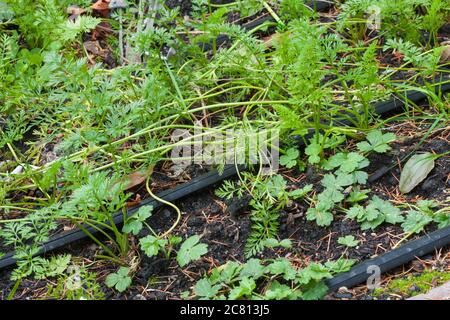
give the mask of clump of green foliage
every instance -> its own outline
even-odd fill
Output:
[[[303,269],[294,267],[292,263],[286,258],[279,258],[271,260],[263,260],[252,258],[243,264],[241,263],[230,261],[223,265],[212,270],[210,275],[198,281],[194,287],[194,293],[197,298],[202,299],[234,300],[241,299],[276,300],[292,300],[296,299],[311,300],[316,300],[321,298],[327,293],[327,288],[323,281],[336,273],[348,271],[355,261],[353,260],[340,259],[336,261],[329,261],[324,265],[317,263],[312,263]]]
[[[87,271],[86,267],[81,267],[73,265],[68,268],[67,271],[59,276],[55,284],[48,285],[48,290],[45,296],[50,299],[67,300],[104,300],[104,294],[99,283],[97,281],[97,274]]]
[[[252,226],[251,231],[247,239],[247,243],[245,249],[246,256],[250,257],[263,250],[266,245],[268,239],[276,238],[278,232],[279,222],[279,211],[286,207],[291,199],[300,199],[308,194],[312,189],[312,185],[308,185],[300,189],[288,192],[286,188],[287,183],[281,175],[274,175],[265,179],[248,173],[243,173],[244,179],[236,183],[229,181],[225,182],[223,186],[215,191],[217,196],[227,199],[234,197],[241,197],[246,193],[251,195],[252,199],[250,202]]]
[[[344,2],[341,6],[341,12],[339,18],[339,27],[341,31],[346,30],[355,38],[360,38],[367,30],[367,19],[371,19],[374,14],[378,15],[381,23],[381,32],[391,38],[400,36],[404,37],[406,41],[420,42],[422,31],[429,32],[429,39],[436,40],[437,30],[445,23],[448,16],[448,10],[449,4],[448,0],[402,0],[398,1],[380,0],[373,1],[367,0],[350,0]]]

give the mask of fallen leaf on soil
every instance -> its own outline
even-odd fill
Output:
[[[110,0],[109,7],[111,9],[122,9],[127,7],[127,3],[123,0]]]
[[[124,182],[127,182],[124,189],[125,191],[130,189],[141,184],[146,180],[148,176],[150,176],[153,171],[153,167],[149,167],[146,171],[139,171],[132,173],[124,178]]]
[[[138,64],[142,63],[141,57],[138,53],[131,45],[127,44],[126,45],[125,53],[126,59],[130,64]]]
[[[81,8],[75,5],[71,5],[67,8],[66,12],[71,15],[80,15],[85,12],[85,9],[83,8]]]
[[[135,198],[130,200],[126,202],[126,205],[128,208],[133,207],[139,204],[142,200],[140,194],[136,194]]]
[[[99,0],[97,1],[90,7],[94,10],[109,10],[109,4],[110,0]]]
[[[450,61],[450,41],[445,41],[441,43],[441,46],[445,46],[445,47],[441,54],[440,61],[441,63],[445,63]]]
[[[98,41],[87,41],[83,43],[83,44],[87,51],[97,56],[106,57],[107,53],[104,49],[102,49]]]
[[[69,231],[74,229],[72,228],[74,227],[70,226],[65,225],[64,227],[63,225],[63,231]]]
[[[262,38],[264,44],[266,48],[268,48],[272,47],[277,40],[278,36],[275,34],[268,36]]]
[[[434,167],[435,164],[434,155],[430,153],[423,153],[425,154],[414,155],[407,161],[401,173],[399,188],[402,193],[407,193],[414,189],[417,185],[425,179]]]

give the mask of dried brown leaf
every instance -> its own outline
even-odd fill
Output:
[[[110,0],[99,0],[97,1],[90,7],[94,10],[109,10],[109,4]]]
[[[153,171],[153,167],[150,167],[150,168],[144,171],[140,171],[134,172],[130,174],[124,178],[124,182],[126,183],[124,190],[128,190],[140,185],[151,175]]]
[[[445,63],[450,62],[450,41],[446,41],[441,43],[442,46],[445,46],[441,54],[440,61],[441,63]]]

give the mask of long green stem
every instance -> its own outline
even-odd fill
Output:
[[[182,215],[180,209],[175,205],[174,204],[156,196],[151,190],[149,185],[150,177],[148,177],[146,181],[146,187],[147,191],[152,198],[171,207],[175,210],[177,214],[177,218],[173,225],[165,232],[160,236],[158,237],[163,238],[170,234],[176,227],[180,221]]]

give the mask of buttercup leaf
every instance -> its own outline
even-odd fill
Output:
[[[182,268],[190,262],[198,259],[207,252],[208,245],[201,243],[199,243],[200,239],[199,235],[195,235],[188,238],[182,245],[177,255],[177,261]]]

